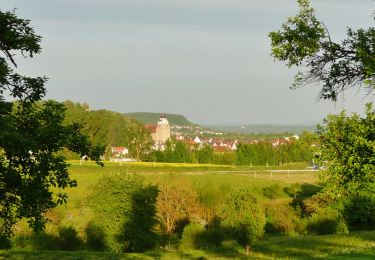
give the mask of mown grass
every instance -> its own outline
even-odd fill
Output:
[[[118,254],[106,252],[88,252],[82,251],[72,252],[50,251],[16,251],[9,250],[0,251],[0,259],[26,259],[30,260],[37,259],[57,259],[62,260],[69,259],[224,259],[228,258],[235,259],[374,259],[375,255],[375,231],[355,232],[348,235],[302,236],[291,237],[285,236],[267,236],[252,247],[250,255],[245,256],[241,247],[233,241],[228,241],[224,242],[222,248],[210,250],[195,250],[187,252],[168,252],[156,251],[139,254]]]

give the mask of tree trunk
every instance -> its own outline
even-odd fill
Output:
[[[250,249],[250,245],[246,245],[245,248],[245,255],[247,256],[249,253]]]

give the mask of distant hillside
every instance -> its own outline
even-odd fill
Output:
[[[158,121],[160,117],[160,113],[140,112],[135,112],[133,113],[127,113],[123,115],[127,116],[127,117],[135,119],[144,124],[156,124]],[[192,123],[183,116],[182,115],[172,114],[165,114],[168,120],[171,125],[184,125],[182,126],[192,125]]]
[[[303,132],[304,130],[309,131],[315,131],[316,127],[312,125],[255,125],[233,126],[225,126],[215,125],[213,126],[207,126],[213,129],[220,130],[222,131],[235,133],[250,134],[252,133],[257,134],[264,133],[262,134],[277,133],[282,133],[286,132],[295,134],[299,134]]]

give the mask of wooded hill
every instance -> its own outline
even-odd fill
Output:
[[[125,146],[129,148],[129,152],[134,158],[138,158],[139,154],[139,142],[151,146],[152,140],[150,135],[141,123],[125,116],[125,115],[117,112],[106,110],[91,110],[87,104],[75,103],[71,101],[65,101],[64,103],[66,110],[65,123],[69,124],[74,123],[78,123],[82,126],[82,130],[94,144],[99,144],[105,146],[105,156],[109,155],[111,146]]]
[[[129,113],[123,114],[128,117],[136,120],[144,124],[156,124],[160,117],[160,113],[142,112],[132,112],[134,113]],[[174,125],[188,126],[193,125],[185,116],[174,114],[165,114],[169,122],[169,124]]]

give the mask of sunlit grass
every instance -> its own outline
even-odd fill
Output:
[[[233,241],[224,241],[221,248],[209,250],[193,250],[185,252],[164,252],[159,250],[138,254],[118,254],[106,252],[85,252],[81,251],[73,252],[49,251],[28,251],[6,250],[0,251],[0,259],[27,259],[29,260],[38,259],[42,260],[49,259],[63,260],[68,259],[153,259],[235,259],[375,259],[375,231],[355,232],[348,235],[302,236],[291,237],[285,236],[267,236],[252,247],[249,255],[245,257],[243,248]]]

